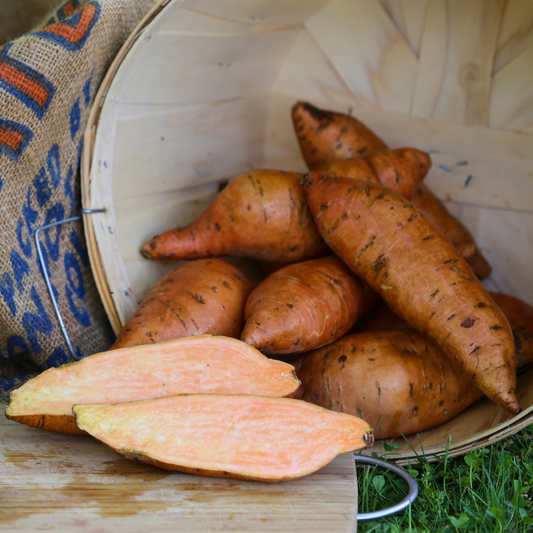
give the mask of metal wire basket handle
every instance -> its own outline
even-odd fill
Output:
[[[379,467],[393,472],[407,482],[409,491],[406,497],[398,503],[390,507],[380,510],[372,512],[358,514],[357,519],[359,521],[373,520],[385,517],[394,514],[407,508],[418,496],[418,486],[414,478],[403,469],[393,464],[387,462],[383,460],[372,457],[359,455],[354,455],[355,462]]]

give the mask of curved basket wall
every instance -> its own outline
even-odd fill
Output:
[[[319,107],[352,113],[369,126],[392,147],[412,146],[431,152],[434,165],[426,180],[434,192],[446,201],[448,208],[468,226],[495,270],[485,284],[489,289],[509,293],[533,303],[533,244],[533,3],[520,0],[234,0],[175,0],[158,4],[130,38],[110,70],[98,96],[86,131],[82,172],[84,208],[107,208],[107,212],[86,218],[87,235],[93,269],[106,309],[116,331],[132,314],[147,291],[173,264],[145,261],[138,252],[141,243],[164,230],[188,223],[209,205],[223,181],[248,170],[265,167],[305,171],[290,118],[290,108],[296,100],[306,100]],[[525,412],[513,419],[489,401],[481,400],[453,421],[420,435],[425,453],[443,454],[450,434],[452,455],[508,435],[533,421],[533,371],[520,376],[518,393]],[[407,442],[400,442],[402,460],[414,455]],[[416,435],[409,444],[421,450]]]

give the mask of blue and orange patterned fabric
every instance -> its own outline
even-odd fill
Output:
[[[153,4],[155,0],[108,0],[94,1],[68,0],[47,18],[46,24],[33,32],[0,47],[0,243],[0,396],[5,397],[10,390],[44,369],[71,361],[108,348],[113,338],[93,280],[81,220],[42,231],[40,241],[44,264],[39,261],[35,239],[35,229],[80,214],[79,169],[83,143],[83,132],[95,94],[109,64],[130,32]],[[49,273],[53,292],[75,350],[74,358],[68,351],[43,278],[43,267]]]

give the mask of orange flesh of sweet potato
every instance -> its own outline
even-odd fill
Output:
[[[308,351],[333,341],[348,332],[362,312],[363,306],[363,289],[361,283],[339,259],[333,256],[308,261],[287,266],[270,275],[252,291],[245,306],[245,326],[240,339],[267,354],[290,354]]]
[[[8,418],[37,427],[54,427],[56,431],[69,432],[72,427],[72,406],[76,403],[116,403],[181,394],[205,393],[224,394],[256,394],[268,396],[289,396],[297,390],[299,383],[291,365],[267,358],[254,348],[236,339],[204,335],[185,338],[158,344],[123,348],[90,356],[78,362],[47,370],[12,392],[6,414]],[[64,417],[64,431],[61,428],[59,417]],[[46,422],[42,417],[57,417]]]
[[[333,162],[365,155],[373,151],[386,148],[386,144],[361,122],[349,115],[321,110],[305,102],[297,102],[292,109],[292,117],[295,131],[297,135],[301,151],[304,159],[309,168],[313,170],[325,164]]]
[[[479,249],[470,231],[455,217],[451,214],[445,206],[431,191],[425,184],[422,184],[417,192],[411,199],[412,204],[425,216],[428,221],[432,224],[455,246],[458,251],[469,263],[480,280],[488,277],[492,271],[492,268]]]
[[[482,396],[482,392],[470,382],[467,377],[456,370],[435,344],[413,329],[363,332],[346,336],[331,344],[304,355],[294,362],[297,374],[302,383],[300,398],[329,409],[354,415],[364,419],[374,428],[376,438],[386,438],[400,435],[392,420],[397,424],[403,434],[409,434],[426,430],[441,424],[453,418]]]
[[[302,401],[283,398],[270,398],[251,395],[227,396],[199,394],[176,396],[154,400],[108,405],[76,405],[73,409],[78,426],[127,458],[134,458],[166,468],[204,475],[266,481],[278,481],[298,478],[314,472],[331,461],[338,454],[367,447],[373,444],[372,431],[366,422],[355,417],[326,410]]]
[[[238,338],[242,331],[244,306],[254,284],[236,267],[220,259],[204,259],[190,262],[180,266],[165,275],[148,294],[134,315],[121,330],[112,349],[160,342],[190,336],[205,334],[217,335]]]
[[[515,351],[512,333],[507,320],[456,249],[403,198],[383,187],[350,179],[321,177],[316,173],[310,173],[305,184],[309,204],[320,232],[332,250],[360,277],[376,290],[391,309],[418,331],[430,336],[455,365],[469,377],[488,397],[514,414],[521,410],[516,398]]]
[[[317,230],[306,202],[301,183],[302,174],[272,170],[257,170],[236,177],[220,192],[208,209],[186,227],[167,231],[144,244],[141,250],[142,255],[149,259],[164,259],[183,260],[225,255],[241,256],[263,261],[287,264],[317,257],[329,252]]]

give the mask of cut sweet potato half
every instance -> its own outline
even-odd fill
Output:
[[[371,446],[374,442],[370,425],[357,417],[335,412],[298,400],[247,395],[179,395],[178,396],[112,405],[77,405],[72,408],[79,427],[127,458],[136,459],[165,468],[194,474],[273,482],[298,478],[314,472],[328,463],[339,454]]]
[[[179,394],[211,393],[216,394],[254,394],[268,396],[290,396],[298,389],[299,382],[291,365],[267,358],[254,348],[236,339],[205,335],[184,338],[157,344],[123,348],[90,356],[78,362],[47,370],[12,392],[6,415],[10,419],[31,426],[66,433],[81,433],[74,421],[71,408],[75,403],[98,404],[109,404],[162,397]]]

